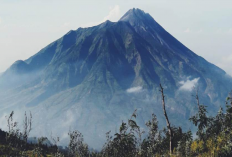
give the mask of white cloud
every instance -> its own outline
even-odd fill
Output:
[[[203,29],[202,28],[194,30],[189,28],[187,28],[182,32],[187,33],[198,33],[199,34],[203,32]]]
[[[85,24],[84,24],[80,27],[89,27],[97,25],[106,21],[107,20],[113,21],[113,22],[118,20],[120,17],[120,9],[119,5],[115,5],[114,7],[110,7],[110,10],[107,16],[104,17],[103,20],[102,20],[98,22],[92,22]]]
[[[190,28],[186,28],[188,29],[184,30],[185,33],[189,33],[191,31]]]
[[[70,24],[69,22],[65,22],[63,25],[63,27],[67,27],[71,25]]]
[[[181,85],[179,89],[180,90],[186,91],[190,91],[194,88],[193,87],[197,85],[198,81],[200,78],[196,78],[192,80],[187,79],[186,81],[181,81],[179,82]]]
[[[142,87],[140,86],[136,86],[138,87],[133,87],[126,90],[128,94],[129,93],[137,93],[142,91]]]
[[[0,24],[1,22],[1,16],[0,18]]]
[[[104,17],[105,18],[101,21],[103,22],[107,20],[116,21],[119,19],[120,13],[120,9],[119,5],[115,5],[114,7],[110,7],[110,11],[108,15]]]

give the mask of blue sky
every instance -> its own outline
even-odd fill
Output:
[[[176,38],[193,51],[207,60],[222,68],[232,76],[232,0],[143,0],[116,0],[118,1],[108,0],[50,0],[0,0],[0,72],[4,71],[15,61],[20,59],[24,60],[36,53],[41,49],[53,41],[59,38],[71,29],[75,30],[79,27],[88,27],[98,24],[107,20],[116,21],[128,10],[132,8],[139,8],[150,14],[154,19]]]

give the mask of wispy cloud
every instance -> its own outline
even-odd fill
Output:
[[[105,18],[101,21],[103,22],[107,20],[116,21],[117,21],[120,15],[120,9],[119,5],[115,5],[114,7],[110,7],[110,11],[108,15],[104,17]]]
[[[179,89],[179,90],[186,91],[191,91],[192,90],[194,86],[196,86],[200,78],[196,78],[191,80],[189,78],[185,81],[181,81],[179,82],[181,85]]]
[[[110,7],[110,10],[107,16],[104,17],[101,21],[97,22],[93,22],[81,25],[83,26],[81,27],[89,27],[97,25],[106,21],[107,20],[113,21],[113,22],[118,20],[120,17],[120,6],[118,5],[113,6],[115,7]]]
[[[191,32],[190,28],[186,28],[188,29],[184,30],[184,33],[188,33]]]
[[[195,33],[198,33],[199,34],[204,32],[202,28],[190,29],[192,28],[186,28],[186,29],[182,31],[185,33],[193,33],[191,34]]]
[[[57,27],[52,30],[52,32],[62,32],[67,33],[71,28],[72,30],[72,26],[70,22],[63,22],[65,23],[61,23],[60,26]]]
[[[140,86],[136,86],[138,87],[133,87],[126,90],[128,94],[129,93],[137,93],[142,91],[142,87]]]
[[[201,28],[196,29],[198,28],[195,29],[187,28],[186,29],[182,31],[185,33],[193,33],[191,34],[196,33],[198,33],[199,34],[204,32],[205,31]]]
[[[70,26],[70,23],[68,22],[66,22],[61,26],[65,27]]]

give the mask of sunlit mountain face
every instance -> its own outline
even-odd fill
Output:
[[[80,28],[70,31],[62,37],[42,49],[35,55],[24,61],[17,61],[0,76],[0,103],[1,107],[0,112],[4,120],[4,116],[14,110],[16,114],[19,123],[23,120],[19,117],[26,111],[31,111],[33,116],[33,130],[31,136],[35,135],[46,136],[50,137],[51,132],[57,135],[61,138],[62,144],[66,145],[68,131],[76,129],[83,133],[86,142],[93,148],[101,148],[105,139],[105,133],[110,130],[113,132],[118,129],[122,121],[126,121],[130,116],[134,109],[138,109],[138,123],[143,126],[147,120],[151,118],[152,113],[156,114],[161,127],[165,125],[165,119],[163,115],[161,103],[161,98],[159,90],[159,83],[163,85],[166,98],[167,111],[172,124],[176,126],[181,126],[187,130],[192,127],[188,121],[189,117],[197,112],[197,105],[194,97],[195,91],[194,87],[197,87],[201,103],[207,105],[209,113],[213,114],[218,111],[220,106],[224,106],[225,98],[232,88],[232,79],[223,70],[208,62],[203,58],[197,55],[186,47],[171,35],[163,28],[147,13],[139,9],[131,9],[117,22],[113,22],[107,21],[97,26],[86,28]]]

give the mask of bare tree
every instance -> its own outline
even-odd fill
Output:
[[[28,117],[26,112],[25,112],[23,124],[23,131],[22,135],[23,139],[25,142],[26,144],[27,142],[27,140],[29,136],[30,131],[31,133],[32,127],[32,115],[30,111],[30,116]]]
[[[53,137],[52,132],[51,134],[51,138],[53,142],[53,144],[55,148],[55,153],[52,155],[55,157],[63,157],[64,156],[60,151],[58,145],[59,141],[60,143],[60,139],[57,135],[57,137]]]
[[[194,88],[196,92],[195,98],[197,102],[198,110],[200,110],[200,105],[199,96],[198,92],[199,94],[199,87],[197,86],[198,87],[194,87]]]
[[[169,134],[170,138],[169,136],[170,146],[170,154],[174,153],[173,152],[173,133],[170,122],[169,121],[165,106],[165,98],[163,88],[161,84],[160,85],[160,90],[162,98],[162,102],[163,110],[167,125],[167,127],[169,131]]]
[[[6,115],[8,130],[7,134],[6,139],[7,140],[9,145],[12,146],[18,147],[18,142],[19,136],[20,132],[19,134],[19,129],[17,129],[18,123],[13,120],[14,111],[12,111],[9,116],[8,118]]]
[[[51,134],[51,138],[53,142],[53,143],[57,148],[58,146],[58,142],[60,142],[60,138],[57,136],[58,137],[53,137],[52,132]]]
[[[228,96],[226,101],[226,105],[230,104],[231,108],[232,106],[232,90],[229,94],[229,96]]]

